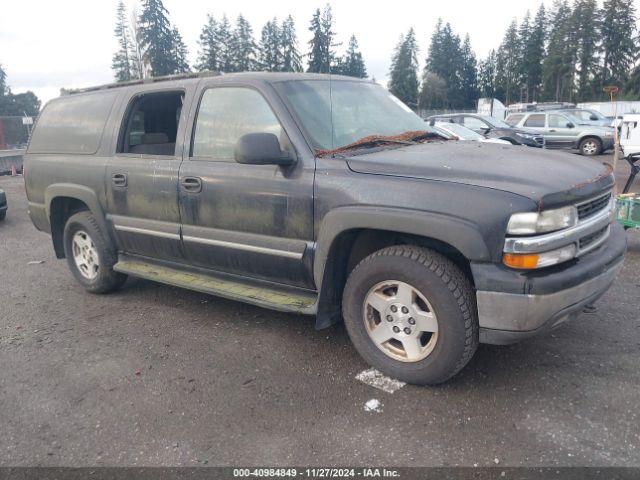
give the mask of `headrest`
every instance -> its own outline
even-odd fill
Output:
[[[141,135],[141,143],[146,145],[153,144],[159,144],[168,143],[169,141],[167,134],[160,132],[156,133],[149,133]]]

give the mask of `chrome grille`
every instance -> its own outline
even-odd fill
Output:
[[[597,231],[583,237],[579,241],[579,251],[583,252],[591,247],[595,247],[599,240],[600,240],[607,234],[609,230],[609,225]]]
[[[576,205],[578,212],[578,216],[579,220],[586,219],[608,207],[609,203],[611,199],[611,192],[607,192],[607,193],[589,201]]]

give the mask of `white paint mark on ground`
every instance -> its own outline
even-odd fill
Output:
[[[372,367],[359,373],[356,377],[356,379],[366,384],[391,394],[403,387],[407,384],[400,381],[386,376]]]
[[[379,400],[375,399],[371,399],[366,402],[364,406],[364,410],[367,412],[375,412],[379,413],[382,412],[382,404]]]

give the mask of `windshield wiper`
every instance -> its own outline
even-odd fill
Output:
[[[319,156],[333,154],[345,151],[362,148],[390,145],[411,145],[426,141],[447,139],[438,133],[427,131],[408,131],[400,134],[390,136],[378,135],[373,135],[367,136],[347,145],[330,150],[316,150],[316,154]]]

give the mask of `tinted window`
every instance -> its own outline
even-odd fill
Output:
[[[100,93],[90,94],[72,94],[63,96],[48,103],[39,117],[30,142],[29,153],[61,153],[92,154],[96,153],[99,147],[105,125],[118,92]]]
[[[523,114],[512,114],[507,117],[506,122],[508,124],[512,126],[516,125],[521,121],[524,116]]]
[[[569,120],[565,117],[561,115],[554,114],[550,114],[549,117],[549,127],[552,128],[567,128],[567,123],[569,123]]]
[[[463,125],[473,130],[480,130],[484,128],[488,128],[490,126],[483,121],[474,117],[470,117],[464,116],[466,117],[462,117],[463,121]]]
[[[545,115],[543,114],[531,114],[527,119],[524,124],[525,127],[544,127],[545,125]]]
[[[285,150],[285,136],[279,121],[262,95],[253,89],[238,87],[222,87],[207,89],[202,98],[196,122],[192,153],[193,157],[203,157],[207,160],[233,160],[235,147],[237,142],[241,136],[251,133],[274,133],[280,140],[282,149]]]

